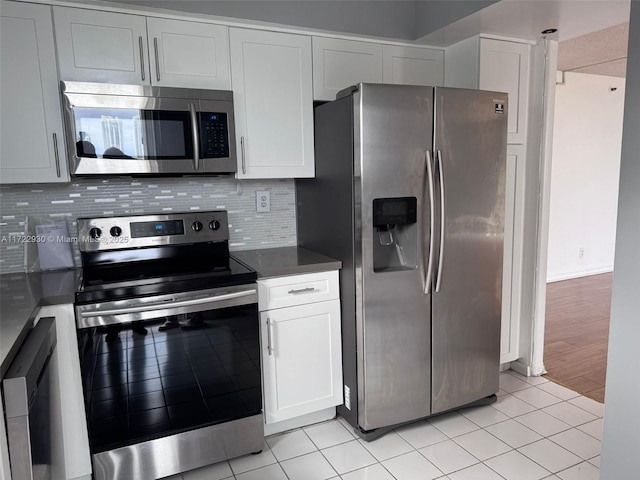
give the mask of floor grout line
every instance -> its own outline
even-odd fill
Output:
[[[517,480],[517,477],[506,477],[500,474],[498,470],[491,467],[486,463],[505,455],[510,454],[514,452],[541,468],[544,472],[550,472],[544,478],[551,476],[555,476],[582,464],[588,464],[590,468],[599,469],[598,465],[594,465],[601,453],[585,458],[553,440],[551,437],[574,430],[583,434],[588,438],[601,443],[601,439],[581,430],[580,427],[598,420],[602,420],[602,416],[598,415],[570,402],[572,400],[583,397],[583,395],[579,395],[565,400],[542,389],[537,389],[543,392],[558,398],[559,402],[539,408],[524,400],[512,394],[519,391],[528,390],[550,382],[550,381],[534,384],[526,382],[529,386],[513,392],[506,393],[517,399],[534,408],[531,412],[522,413],[514,416],[511,416],[495,408],[493,404],[481,407],[482,408],[493,408],[506,417],[499,421],[483,426],[467,417],[462,412],[464,409],[453,411],[463,419],[470,423],[469,427],[473,426],[474,430],[451,436],[426,419],[416,422],[415,425],[420,425],[420,421],[436,430],[434,431],[444,436],[443,438],[424,447],[417,448],[401,434],[395,429],[390,432],[394,432],[403,441],[402,448],[411,448],[408,451],[394,455],[388,458],[381,460],[361,442],[359,437],[353,434],[348,423],[342,420],[337,417],[334,419],[314,425],[320,425],[324,423],[336,422],[348,431],[352,438],[348,440],[342,440],[321,449],[311,436],[305,429],[312,426],[296,428],[290,431],[279,433],[265,438],[265,443],[266,447],[262,452],[269,451],[273,456],[276,462],[263,465],[238,473],[237,474],[231,466],[230,460],[225,462],[232,476],[224,478],[229,479],[237,480],[247,474],[258,471],[261,469],[270,468],[275,471],[282,472],[284,477],[279,473],[277,478],[292,480],[299,480],[299,477],[292,477],[284,467],[284,463],[308,455],[318,452],[323,460],[332,470],[334,475],[327,478],[334,478],[339,479],[364,469],[369,469],[378,465],[382,470],[387,473],[389,479],[397,479],[384,463],[412,453],[418,453],[422,459],[428,462],[439,471],[443,475],[433,478],[446,480],[451,476],[470,468],[478,468],[478,465],[482,465],[498,477],[505,480]],[[455,469],[449,473],[445,473],[433,462],[420,451],[450,441],[454,445],[470,455],[475,462],[471,465]],[[337,469],[325,454],[326,450],[346,444],[354,441],[370,455],[374,462],[364,467],[356,467],[340,474]],[[543,440],[549,441],[554,447],[559,449],[558,452],[565,452],[578,458],[580,460],[573,464],[555,472],[549,467],[544,465],[545,461],[539,462],[523,453],[521,450]],[[277,437],[277,436],[290,434],[298,431],[302,431],[306,439],[310,442],[310,447],[312,446],[314,450],[281,460],[276,457],[267,441]],[[463,436],[475,433],[480,431],[484,431],[494,439],[509,447],[507,451],[494,455],[483,460],[481,460],[468,449],[473,444],[468,444],[467,449],[457,441]],[[517,447],[513,447],[499,436],[488,430],[488,428],[511,421],[511,420],[539,436],[539,439],[527,442]],[[552,419],[567,426],[549,435],[544,435],[536,430],[519,421],[520,417],[536,412],[541,412],[547,415]],[[561,418],[559,418],[543,410],[548,407],[562,404],[567,404],[572,406],[595,417],[595,418],[580,423],[576,425],[569,424]],[[500,374],[509,376],[519,380],[518,376],[510,372]],[[263,480],[270,480],[275,477],[268,476],[266,477],[259,477]],[[180,475],[170,479],[177,480],[184,478]],[[273,469],[274,464],[278,466],[277,469]],[[402,480],[409,480],[403,476]],[[457,418],[454,414],[452,418]],[[591,445],[590,441],[587,445]],[[288,455],[284,453],[280,455]],[[483,418],[479,416],[478,419]],[[483,424],[487,422],[482,421]]]

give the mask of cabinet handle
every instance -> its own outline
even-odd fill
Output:
[[[157,81],[160,81],[160,73],[159,60],[158,45],[158,41],[157,37],[154,37],[154,49],[155,55],[156,71],[156,75]]]
[[[245,155],[244,136],[241,136],[241,154],[242,160],[241,158],[242,164],[242,173],[245,174],[246,174],[246,168]]]
[[[60,163],[58,145],[57,138],[57,134],[53,132],[53,138],[54,154],[56,167],[56,171],[57,177],[61,177]]]
[[[297,289],[293,289],[288,291],[288,294],[294,294],[305,293],[315,291],[315,287],[306,287],[308,288]]]
[[[144,81],[146,77],[144,63],[144,57],[143,40],[142,36],[139,36],[139,49],[140,55],[141,73],[141,77],[143,81]]]
[[[272,339],[271,327],[272,323],[270,322],[270,318],[267,318],[266,324],[267,326],[267,345],[268,355],[270,356],[273,354]]]

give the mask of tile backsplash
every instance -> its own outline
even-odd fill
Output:
[[[150,179],[128,178],[90,179],[76,178],[69,184],[5,185],[0,187],[0,273],[25,272],[25,244],[12,241],[11,237],[25,236],[25,220],[28,216],[51,221],[66,219],[71,237],[77,236],[76,218],[80,217],[124,215],[223,209],[228,211],[231,251],[296,245],[295,185],[293,180],[240,180],[222,177],[200,178],[185,177],[181,178],[154,178]],[[271,211],[267,213],[256,213],[256,190],[269,190],[271,198]],[[79,265],[79,252],[73,243],[74,262]]]

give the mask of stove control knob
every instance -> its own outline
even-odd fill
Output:
[[[209,228],[214,231],[219,229],[220,227],[220,223],[219,221],[214,219],[209,224]]]
[[[194,231],[198,232],[202,230],[203,228],[203,224],[199,221],[194,221],[191,226],[191,229]]]
[[[89,230],[89,234],[92,239],[97,239],[101,237],[102,233],[101,229],[96,227],[94,227]]]
[[[118,237],[122,234],[122,230],[120,227],[116,226],[115,226],[110,229],[110,234],[114,237]]]

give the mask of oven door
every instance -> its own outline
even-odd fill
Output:
[[[72,173],[76,175],[198,173],[203,171],[199,161],[198,147],[197,100],[169,98],[164,99],[141,96],[64,93],[66,133]]]
[[[76,310],[84,391],[94,472],[97,479],[120,478],[157,479],[262,449],[263,429],[258,309],[256,284],[219,288],[219,289],[93,305],[77,305]]]

